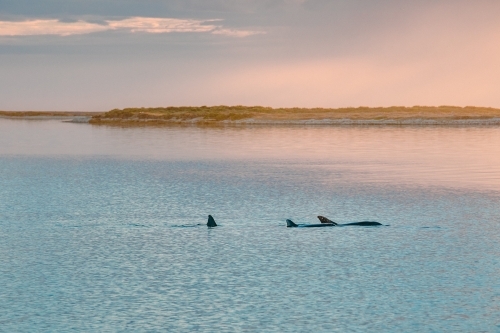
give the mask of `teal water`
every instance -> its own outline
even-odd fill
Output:
[[[116,128],[64,123],[57,121],[17,121],[0,118],[0,331],[11,332],[159,332],[500,332],[500,127],[415,127]],[[339,222],[374,220],[391,226],[293,229],[285,228],[285,219],[314,224],[319,213]],[[208,230],[203,224],[211,213],[221,227]]]

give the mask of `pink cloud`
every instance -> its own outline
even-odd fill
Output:
[[[51,20],[32,20],[16,22],[8,21],[0,21],[0,36],[17,36],[40,35],[56,35],[65,36],[79,34],[85,34],[108,30],[108,26],[82,21],[70,22],[63,22],[53,19]]]
[[[184,33],[188,32],[195,33],[209,33],[237,37],[244,37],[256,34],[263,33],[252,31],[231,29],[227,29],[213,23],[221,20],[204,20],[142,17],[132,17],[121,20],[105,20],[106,24],[102,24],[92,23],[81,20],[73,22],[63,22],[54,19],[46,20],[39,19],[35,20],[19,21],[0,21],[0,36],[17,36],[40,35],[54,35],[65,36],[81,34],[88,34],[98,32],[114,30],[119,30],[131,32],[156,33],[170,33],[175,32]]]

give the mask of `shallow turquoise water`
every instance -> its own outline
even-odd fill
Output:
[[[499,164],[500,128],[390,128],[304,128],[300,127],[224,129],[182,128],[112,128],[47,121],[0,121],[0,331],[13,332],[53,331],[286,332],[451,332],[468,331],[500,332],[500,173]],[[318,213],[339,221],[376,220],[390,227],[286,229],[285,218],[313,224]],[[207,214],[213,214],[220,227],[211,230],[195,224],[206,223]]]

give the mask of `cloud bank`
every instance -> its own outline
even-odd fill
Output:
[[[257,34],[261,34],[263,32],[255,31],[228,29],[215,23],[221,20],[206,20],[186,19],[164,18],[142,17],[132,17],[119,20],[105,20],[102,24],[89,22],[82,20],[78,20],[74,22],[64,22],[54,19],[35,19],[23,21],[0,21],[0,36],[19,36],[52,35],[65,36],[87,34],[106,31],[124,31],[134,33],[138,32],[159,34],[160,33],[209,33],[237,37],[244,37]]]
[[[245,104],[249,105],[317,107],[417,105],[470,105],[500,107],[500,20],[500,0],[424,0],[420,1],[402,0],[233,0],[98,0],[9,0],[10,5],[2,5],[0,11],[0,110],[107,110],[115,108],[142,106]],[[259,30],[266,32],[256,38],[237,38],[254,34]],[[53,18],[77,18],[73,22]]]

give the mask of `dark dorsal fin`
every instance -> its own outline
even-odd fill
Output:
[[[319,219],[321,223],[325,223],[337,225],[338,224],[334,222],[327,218],[323,216],[318,216],[318,220]]]
[[[214,219],[210,214],[208,217],[208,219],[207,226],[210,227],[216,227],[217,225]]]
[[[286,220],[287,226],[288,227],[298,227],[298,225],[294,223],[294,222],[289,219]]]

